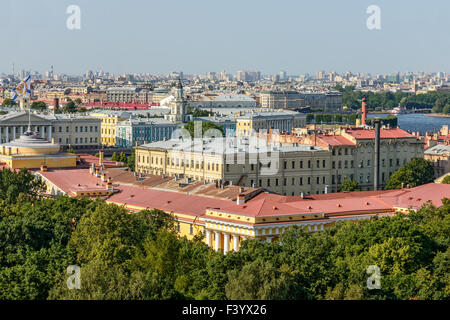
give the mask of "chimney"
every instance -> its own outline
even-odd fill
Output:
[[[245,196],[242,194],[238,194],[236,201],[236,204],[239,205],[240,205],[245,203]]]
[[[362,100],[362,115],[361,124],[364,125],[366,124],[366,117],[367,113],[366,108],[366,100],[365,96]]]
[[[324,193],[327,194],[328,194],[329,185],[325,185],[325,188]]]
[[[92,163],[90,168],[89,171],[90,174],[94,174],[95,172],[95,165],[96,164]]]
[[[377,118],[374,120],[375,134],[375,143],[374,158],[375,156],[374,163],[374,190],[378,190],[379,181],[380,165],[380,120],[381,119]]]
[[[405,182],[404,184],[402,181],[401,185],[401,189],[404,189]]]
[[[300,195],[303,200],[304,198],[304,192],[301,192]]]

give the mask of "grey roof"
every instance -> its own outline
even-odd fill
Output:
[[[425,150],[424,153],[424,154],[435,155],[450,155],[450,145],[446,145],[438,144],[434,146]]]
[[[160,150],[176,150],[188,152],[191,151],[196,152],[200,152],[208,154],[234,154],[239,152],[252,153],[278,152],[282,153],[295,152],[312,152],[327,151],[326,149],[317,146],[298,144],[300,145],[274,145],[270,144],[264,145],[258,144],[258,147],[253,147],[248,138],[235,139],[235,137],[229,138],[217,138],[213,139],[209,138],[197,139],[174,139],[163,141],[157,141],[139,146],[139,148],[144,148]]]

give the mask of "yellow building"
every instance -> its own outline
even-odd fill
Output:
[[[121,111],[104,111],[100,112],[91,113],[90,115],[95,118],[98,118],[102,120],[101,125],[101,144],[107,146],[116,146],[116,126],[118,122],[126,120],[130,118],[131,114],[127,112]]]
[[[290,133],[293,128],[302,128],[306,126],[306,115],[297,112],[286,110],[280,110],[271,112],[253,112],[239,116],[236,120],[236,136],[250,136],[255,132],[257,133],[263,130],[269,131],[269,129],[277,130],[280,132],[285,132]]]
[[[49,168],[59,167],[57,168],[76,167],[76,155],[71,153],[61,152],[59,143],[49,142],[30,131],[27,131],[17,139],[11,141],[0,145],[0,162],[6,164],[10,169],[33,168],[38,168],[43,165]]]

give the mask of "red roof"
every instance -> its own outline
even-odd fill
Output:
[[[380,138],[383,139],[406,138],[414,137],[414,136],[403,130],[399,128],[393,128],[391,129],[380,129]],[[346,132],[357,139],[374,139],[375,137],[375,133],[374,129],[352,128],[354,129],[347,129]]]
[[[355,145],[355,143],[340,135],[318,135],[317,138],[321,140],[326,144],[331,146],[335,146],[348,145],[348,146]]]
[[[223,200],[206,197],[191,195],[186,194],[147,188],[141,188],[133,186],[119,185],[118,186],[114,185],[115,189],[116,187],[121,191],[109,197],[108,202],[128,205],[151,209],[155,208],[169,212],[200,216],[204,215],[207,208],[218,208],[227,206],[234,201],[228,200]]]

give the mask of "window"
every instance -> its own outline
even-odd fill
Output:
[[[287,162],[285,159],[283,163],[283,168],[286,169],[287,169]]]
[[[84,127],[80,126],[80,132],[83,132],[83,128]]]
[[[342,165],[342,162],[340,161],[338,161],[338,169],[341,169]]]
[[[300,177],[300,185],[303,185],[303,179],[304,178]]]
[[[181,223],[177,222],[177,232],[180,232],[181,227],[180,229],[180,224]]]
[[[75,128],[75,132],[78,132],[78,127],[76,126]]]
[[[311,162],[312,161],[308,160],[308,168],[311,168]]]
[[[317,160],[317,165],[316,163],[318,169],[319,167],[320,169],[320,160]]]
[[[292,178],[291,185],[295,185],[295,178]]]
[[[322,178],[322,183],[325,184],[326,184],[326,178],[324,175]]]
[[[79,143],[78,142],[78,138],[75,138],[75,144]]]
[[[93,127],[95,128],[95,132],[97,132],[98,131],[98,127],[97,126]]]
[[[303,166],[303,161],[300,161],[300,167],[302,170]]]
[[[286,186],[287,184],[287,178],[284,178],[283,181],[283,186]]]
[[[270,179],[267,179],[267,186],[270,187]]]
[[[367,165],[369,168],[371,164],[370,160],[367,160]]]
[[[295,170],[295,161],[292,161],[291,165],[293,170],[294,168]]]
[[[332,161],[332,169],[335,169],[335,161]]]
[[[58,132],[62,132],[62,127],[58,127]]]
[[[344,162],[344,168],[348,168],[348,162],[346,159]]]
[[[251,171],[254,171],[254,164],[251,164]]]
[[[351,164],[351,168],[354,168],[354,162],[352,159],[350,163]]]
[[[316,184],[320,184],[320,177],[316,177]]]
[[[325,168],[326,166],[326,160],[323,160],[322,163],[322,167]]]
[[[308,185],[312,184],[311,183],[311,177],[308,177]]]
[[[279,181],[277,177],[275,180],[275,186],[278,186],[279,185]]]
[[[191,235],[194,233],[193,228],[193,224],[190,224],[189,233]]]
[[[389,159],[389,165],[392,166],[393,164],[393,159]]]

